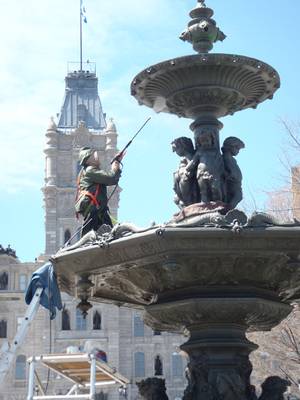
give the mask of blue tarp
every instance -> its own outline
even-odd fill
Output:
[[[37,288],[44,288],[43,292],[41,296],[40,303],[42,306],[50,311],[50,317],[52,321],[56,316],[56,308],[61,311],[62,307],[62,304],[60,292],[58,287],[57,280],[52,263],[48,262],[41,267],[33,273],[31,280],[26,292],[25,299],[26,303],[29,305],[33,297]]]

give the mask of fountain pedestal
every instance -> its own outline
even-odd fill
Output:
[[[219,398],[234,399],[248,399],[251,391],[250,382],[250,377],[252,370],[252,366],[249,360],[249,353],[258,347],[246,339],[245,332],[248,327],[229,324],[217,324],[208,326],[203,325],[191,327],[190,329],[191,335],[189,340],[180,347],[189,355],[188,371],[187,372],[188,385],[183,398],[185,400],[203,400]]]

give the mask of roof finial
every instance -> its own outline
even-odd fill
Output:
[[[56,131],[57,130],[57,126],[56,124],[53,116],[51,116],[50,119],[48,127],[47,131],[48,130]]]
[[[216,22],[212,18],[214,12],[212,9],[207,7],[204,0],[198,0],[198,4],[190,13],[192,20],[189,22],[188,27],[180,36],[181,40],[190,42],[193,46],[194,50],[200,53],[206,53],[210,51],[213,47],[213,43],[217,41],[223,41],[227,36],[216,26]]]
[[[109,118],[109,119],[106,130],[108,132],[117,132],[116,126],[114,122],[114,119],[113,118]]]

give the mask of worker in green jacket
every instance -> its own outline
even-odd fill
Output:
[[[107,186],[117,185],[121,174],[121,168],[120,163],[124,154],[118,155],[118,160],[115,160],[112,164],[110,173],[100,169],[100,162],[98,154],[96,150],[88,147],[83,147],[79,153],[79,162],[82,167],[78,177],[78,189],[75,207],[77,213],[82,215],[84,219],[81,236],[83,236],[92,229],[96,231],[100,226],[104,224],[112,226],[112,221],[109,213],[107,193]]]

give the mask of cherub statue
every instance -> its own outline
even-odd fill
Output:
[[[265,380],[261,386],[262,390],[262,393],[259,399],[260,400],[284,400],[284,394],[287,390],[288,386],[292,385],[291,384],[288,380],[280,378],[281,377],[275,376],[270,376]]]
[[[174,202],[178,205],[179,208],[182,208],[197,202],[197,186],[195,176],[195,174],[190,174],[189,177],[186,173],[186,167],[193,157],[195,153],[195,151],[192,140],[186,137],[181,137],[176,139],[171,143],[173,152],[174,152],[181,157],[180,163],[178,169],[174,174],[174,190],[176,194],[174,198]]]
[[[211,130],[203,130],[197,137],[197,149],[193,158],[186,168],[186,173],[188,177],[196,171],[196,175],[200,197],[202,203],[208,203],[212,201],[222,201],[223,197],[222,190],[222,183],[224,167],[222,158],[214,142],[215,140],[214,136]]]
[[[227,137],[224,142],[222,148],[225,171],[225,203],[229,204],[233,210],[237,205],[243,198],[242,191],[242,174],[240,169],[235,158],[234,157],[238,155],[239,151],[245,147],[245,144],[239,139],[235,137]]]
[[[148,378],[139,382],[135,383],[138,387],[139,391],[139,393],[144,400],[168,400],[168,397],[166,391],[165,380],[154,377],[155,378]]]

